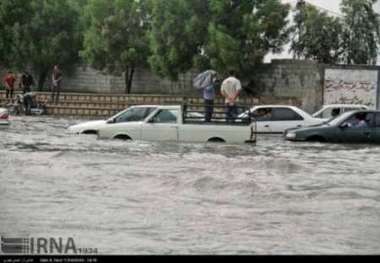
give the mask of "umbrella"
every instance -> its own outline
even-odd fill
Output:
[[[203,72],[196,76],[193,80],[193,85],[197,90],[203,89],[209,86],[213,83],[213,78],[217,73],[216,71],[212,70],[208,70],[204,72]]]

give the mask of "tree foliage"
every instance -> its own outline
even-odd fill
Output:
[[[293,33],[293,37],[291,45],[291,49],[297,58],[313,59],[321,63],[331,64],[341,62],[341,57],[344,52],[344,46],[342,34],[343,28],[339,18],[329,16],[326,12],[322,12],[313,6],[305,3],[297,5],[296,11],[294,17],[294,25],[291,29]]]
[[[375,64],[377,59],[378,51],[378,47],[380,39],[380,24],[379,15],[374,12],[373,6],[378,0],[343,0],[341,4],[342,14],[343,12],[344,29],[343,36],[346,50],[344,59],[347,64]]]
[[[152,27],[150,33],[150,41],[152,52],[149,62],[153,70],[161,76],[171,78],[169,79],[177,80],[179,74],[190,70],[194,64],[201,64],[202,59],[198,56],[202,53],[202,48],[207,38],[207,27],[209,16],[208,2],[203,0],[173,0],[169,1],[165,0],[156,0],[152,2]]]
[[[67,71],[82,58],[97,69],[110,73],[119,74],[125,73],[126,92],[130,92],[135,67],[149,66],[160,76],[177,80],[179,75],[193,69],[203,70],[212,68],[223,74],[230,70],[240,73],[240,78],[249,81],[256,66],[262,63],[264,56],[270,52],[278,53],[289,38],[289,25],[287,19],[290,7],[278,0],[115,0],[0,0],[0,58],[2,66],[11,67],[18,70],[31,68],[38,77],[40,88],[54,64],[59,64]],[[342,8],[343,18],[332,17],[309,5],[298,5],[294,18],[295,24],[291,29],[293,34],[292,49],[296,57],[316,60],[323,63],[374,64],[376,60],[380,38],[380,27],[378,15],[373,11],[373,5],[377,0],[342,0]]]
[[[84,48],[82,55],[89,63],[97,69],[104,70],[111,73],[120,73],[125,72],[126,88],[126,92],[130,93],[131,89],[133,74],[136,66],[140,66],[146,63],[149,52],[149,45],[147,39],[147,31],[149,24],[147,9],[147,0],[136,1],[130,0],[113,0],[111,5],[109,1],[99,0],[89,0],[88,4],[85,9],[85,14],[87,26],[84,39]]]
[[[374,11],[373,6],[378,0],[343,0],[341,4],[341,10],[344,18],[330,16],[326,13],[320,11],[315,7],[300,0],[297,6],[294,18],[295,24],[292,29],[294,35],[291,49],[297,58],[313,59],[320,62],[333,64],[333,63],[360,64],[375,64],[377,60],[380,37],[380,27],[379,16]]]
[[[151,64],[154,70],[161,75],[176,79],[179,73],[185,72],[192,68],[197,67],[201,70],[211,66],[221,72],[226,72],[231,69],[241,73],[242,77],[249,78],[252,68],[261,62],[266,54],[271,51],[278,52],[287,39],[287,18],[289,6],[281,4],[279,0],[255,0],[243,1],[235,0],[229,1],[211,0],[207,1],[201,0],[190,1],[184,0],[174,0],[170,1],[158,0],[154,2],[153,14],[153,23],[151,35],[152,51]]]
[[[279,52],[288,39],[287,18],[290,6],[281,4],[278,0],[224,1],[210,0],[212,15],[212,20],[208,26],[209,38],[208,43],[206,43],[206,54],[210,58],[212,67],[222,72],[230,70],[234,70],[241,73],[242,77],[248,78],[252,72],[253,68],[262,62],[265,55],[270,52]]]
[[[31,68],[38,77],[39,87],[42,88],[49,71],[54,64],[58,64],[65,68],[70,69],[73,63],[79,59],[78,52],[82,43],[78,38],[79,34],[76,33],[79,16],[68,0],[54,1],[56,0],[32,0],[28,1],[22,0],[18,1],[6,0],[2,0],[0,4],[1,13],[0,18],[3,25],[1,43],[3,54],[1,55],[6,66],[12,67],[22,70],[26,68]]]

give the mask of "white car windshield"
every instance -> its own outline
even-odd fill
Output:
[[[130,108],[112,118],[113,122],[117,123],[128,122],[137,122],[145,120],[156,108],[154,107],[137,107],[133,108]]]

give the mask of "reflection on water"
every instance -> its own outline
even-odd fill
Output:
[[[11,127],[0,130],[0,235],[7,236],[56,237],[74,237],[81,247],[97,247],[101,253],[116,254],[286,254],[378,254],[380,250],[380,180],[379,147],[368,145],[328,145],[284,142],[281,136],[260,136],[257,146],[241,145],[188,144],[105,141],[97,140],[96,136],[74,136],[66,134],[65,128],[78,121],[72,120],[41,118],[15,118]]]

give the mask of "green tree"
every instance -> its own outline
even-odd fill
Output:
[[[346,52],[345,53],[345,62],[348,64],[375,64],[378,53],[378,47],[380,36],[380,29],[379,16],[374,11],[373,6],[378,0],[343,0],[341,4],[341,9],[344,16],[344,22],[345,26],[344,31],[344,39]]]
[[[21,0],[17,1],[7,0],[2,0],[0,3],[0,59],[2,66],[11,67],[13,66],[17,54],[20,50],[18,45],[14,40],[14,36],[15,30],[28,23],[31,18],[31,14],[33,13],[32,6],[30,0]]]
[[[313,6],[302,1],[298,2],[298,3],[294,17],[294,25],[291,29],[293,34],[291,49],[297,58],[313,59],[321,63],[332,64],[340,62],[344,51],[343,38],[343,27],[339,19],[339,18],[328,16],[328,14],[320,11]]]
[[[84,39],[84,48],[81,54],[94,68],[116,74],[125,73],[126,93],[131,93],[133,76],[136,67],[145,65],[149,54],[149,45],[147,39],[147,29],[150,27],[147,0],[116,0],[111,2],[104,0],[89,0],[88,4],[85,8],[86,28]]]
[[[2,20],[5,33],[1,37],[4,48],[4,52],[2,55],[6,64],[20,70],[27,68],[31,68],[34,73],[38,76],[38,85],[41,90],[49,73],[54,64],[58,64],[63,68],[69,70],[78,59],[78,51],[81,44],[76,33],[79,15],[68,0],[54,1],[56,0],[39,0],[21,1],[2,0],[0,5],[1,9],[0,19]]]
[[[153,55],[150,59],[151,66],[158,74],[176,80],[179,74],[194,68],[202,69],[212,67],[222,73],[232,69],[240,72],[242,77],[249,79],[253,69],[256,65],[262,63],[264,56],[271,51],[276,52],[280,51],[288,36],[286,19],[289,11],[289,5],[282,5],[279,0],[249,0],[245,1],[235,0],[228,1],[212,0],[207,1],[201,0],[190,1],[186,0],[156,0],[153,4],[152,18],[151,47]]]
[[[208,1],[200,0],[169,0],[156,0],[152,2],[152,28],[150,32],[150,42],[152,54],[149,60],[152,69],[159,75],[163,77],[168,77],[173,80],[177,80],[180,73],[184,73],[191,69],[196,65],[203,67],[207,67],[207,61],[205,62],[202,56],[203,46],[206,41],[208,33],[207,30],[208,21],[210,16],[208,5]]]
[[[225,72],[229,70],[234,70],[240,73],[242,78],[249,80],[253,70],[257,65],[262,63],[263,59],[267,53],[272,52],[276,53],[280,51],[283,45],[288,39],[287,18],[290,7],[282,4],[277,0],[262,0],[240,1],[236,0],[228,1],[210,0],[212,15],[212,20],[208,27],[209,37],[206,47],[206,54],[210,59],[212,67],[221,72]]]

